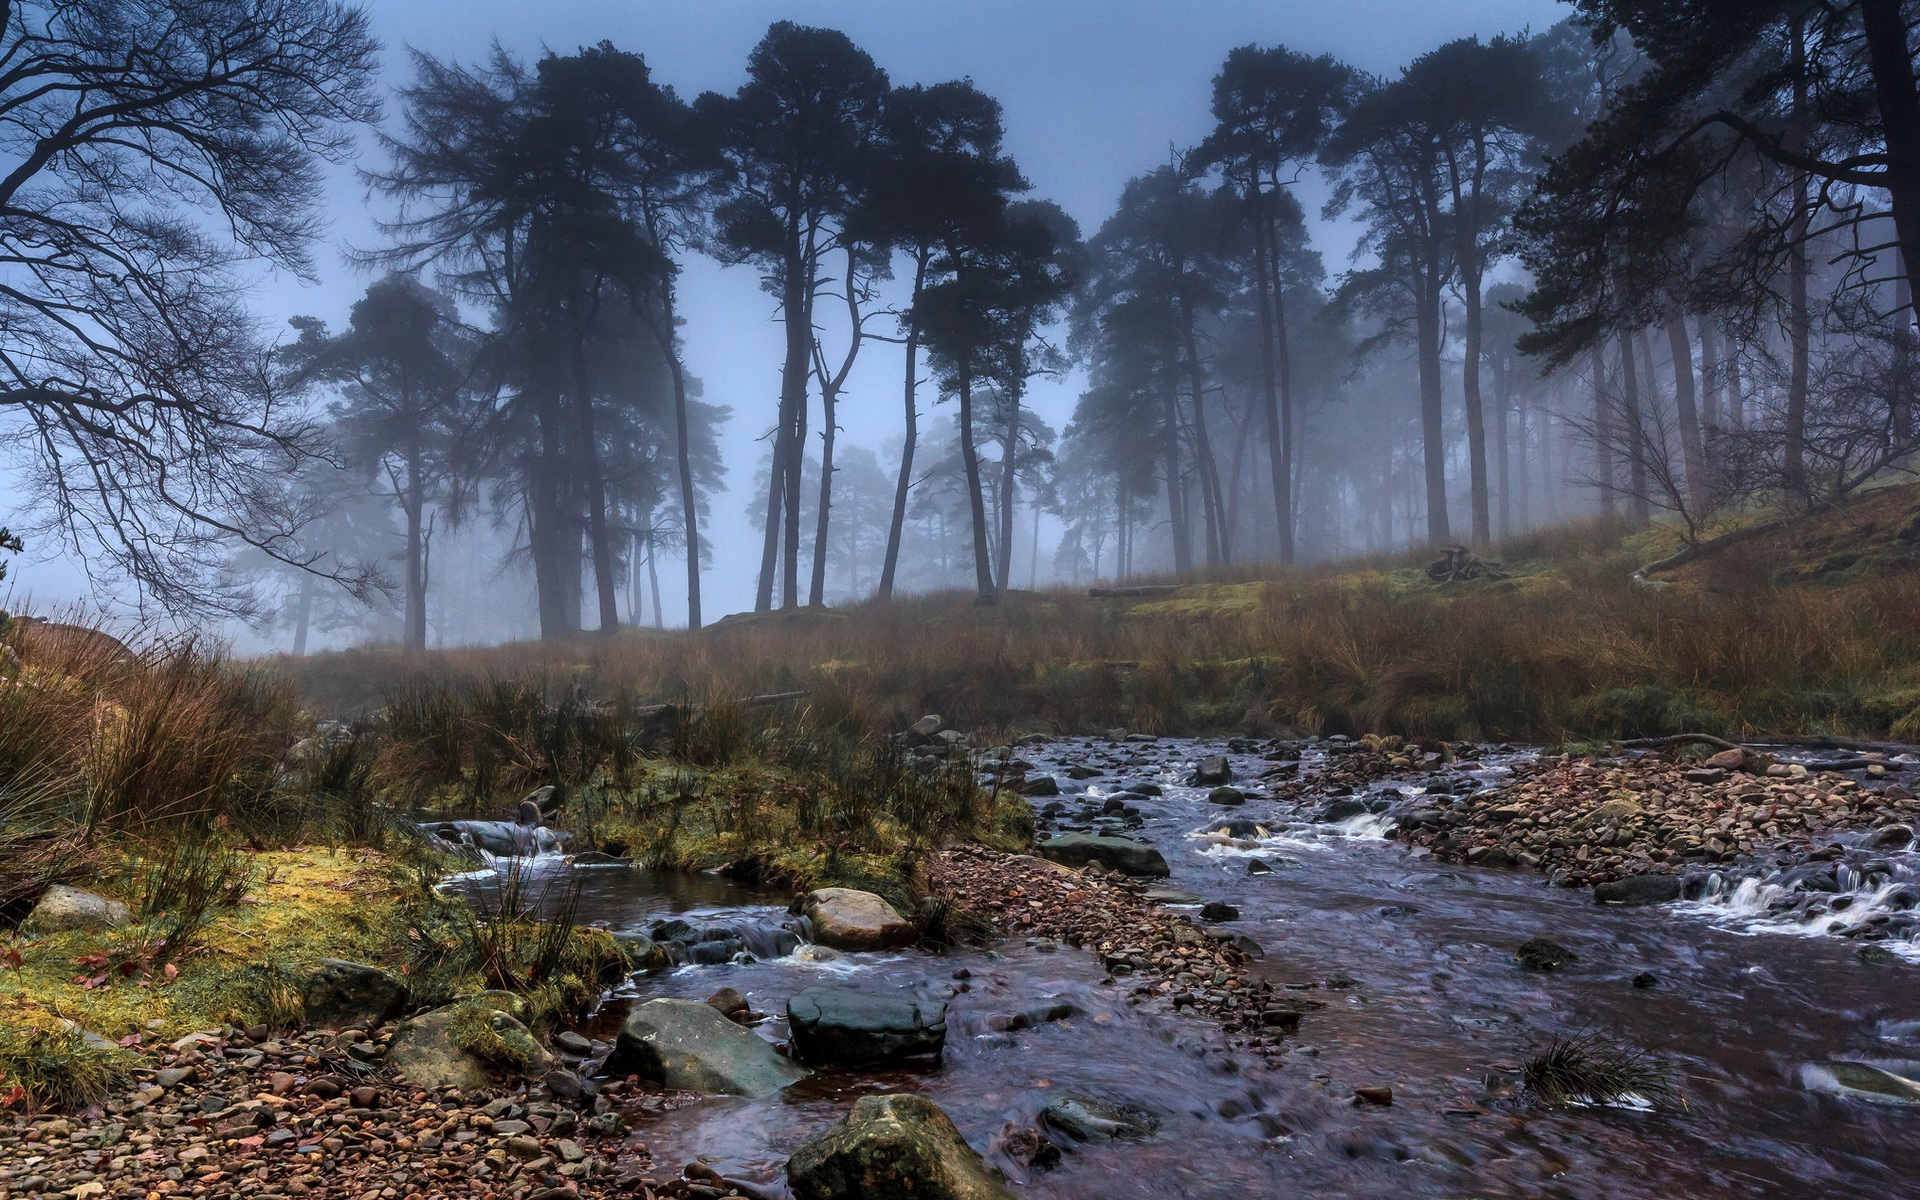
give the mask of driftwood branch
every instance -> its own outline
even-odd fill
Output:
[[[1138,585],[1107,587],[1090,587],[1087,594],[1091,598],[1141,598],[1166,596],[1178,591],[1185,585],[1173,584],[1164,585]]]

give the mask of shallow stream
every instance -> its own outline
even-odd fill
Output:
[[[1061,779],[1065,825],[1079,825],[1083,786],[1095,802],[1133,782],[1159,784],[1160,796],[1129,796],[1135,834],[1153,841],[1171,865],[1170,891],[1239,908],[1228,928],[1264,946],[1263,976],[1320,1003],[1273,1061],[1227,1051],[1215,1026],[1126,999],[1137,980],[1112,981],[1089,954],[1010,941],[989,952],[868,954],[811,962],[806,954],[683,967],[633,984],[627,995],[701,997],[732,986],[770,1015],[760,1034],[783,1042],[786,998],[822,980],[952,999],[946,1055],[938,1070],[825,1072],[768,1101],[709,1098],[660,1113],[634,1132],[668,1172],[693,1159],[777,1193],[788,1153],[842,1116],[852,1095],[914,1089],[935,1099],[1028,1197],[1599,1197],[1920,1196],[1920,1107],[1888,1104],[1833,1086],[1830,1059],[1899,1065],[1920,1056],[1920,971],[1904,941],[1874,962],[1826,927],[1834,895],[1822,892],[1811,916],[1802,890],[1728,873],[1694,902],[1640,908],[1598,907],[1587,892],[1549,887],[1537,872],[1437,864],[1382,836],[1396,808],[1419,795],[1389,796],[1388,812],[1314,823],[1325,797],[1282,805],[1251,784],[1247,804],[1221,810],[1185,782],[1196,760],[1222,746],[1167,739],[1153,743],[1063,742],[1022,751],[1038,772]],[[1518,1065],[1554,1037],[1596,1032],[1654,1052],[1678,1070],[1682,1106],[1533,1108],[1514,1096]],[[583,884],[580,919],[642,934],[663,918],[775,931],[789,925],[783,904],[715,879],[678,880],[618,868],[575,869]],[[1162,1116],[1156,1137],[1072,1149],[1058,1166],[1028,1173],[1000,1151],[1002,1133],[1066,1090],[1142,1105]],[[1886,905],[1920,855],[1850,853],[1836,877],[1864,903]],[[1530,937],[1547,936],[1579,955],[1573,965],[1545,975],[1520,969],[1513,950]],[[1007,1034],[994,1021],[1054,998],[1072,1002],[1078,1015]],[[1236,847],[1197,837],[1227,818],[1262,827]],[[1391,1086],[1390,1107],[1355,1103],[1355,1087]],[[1255,754],[1228,754],[1243,781],[1270,765]],[[610,1038],[621,1004],[613,997],[600,1033]],[[1102,772],[1069,784],[1069,765]],[[1250,875],[1253,857],[1273,870]]]

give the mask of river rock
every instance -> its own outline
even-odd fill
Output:
[[[1051,776],[1037,776],[1023,783],[1019,790],[1025,796],[1042,798],[1059,796],[1061,791],[1057,780]]]
[[[788,1187],[797,1200],[1014,1200],[1002,1180],[966,1142],[945,1112],[927,1098],[909,1093],[860,1097],[842,1120],[817,1139],[801,1147],[787,1162]]]
[[[455,820],[424,823],[420,828],[431,836],[449,844],[472,846],[500,857],[525,856],[554,852],[561,849],[568,834],[542,826],[529,826],[503,821]]]
[[[1246,794],[1234,786],[1222,785],[1212,789],[1209,793],[1207,798],[1210,803],[1225,806],[1236,806],[1246,802]]]
[[[633,1007],[626,1019],[603,1069],[612,1076],[633,1074],[667,1089],[758,1098],[768,1096],[811,1073],[807,1069],[778,1054],[766,1040],[724,1018],[715,1008],[701,1001],[661,998]]]
[[[1233,781],[1234,773],[1229,762],[1224,756],[1212,755],[1201,759],[1188,778],[1188,786],[1201,787],[1213,787],[1227,784]]]
[[[1920,1105],[1920,1082],[1870,1064],[1840,1060],[1809,1064],[1802,1072],[1803,1082],[1820,1090],[1834,1090],[1876,1103],[1907,1106]]]
[[[1616,903],[1630,906],[1663,903],[1679,899],[1682,893],[1683,885],[1680,878],[1672,875],[1644,874],[1598,884],[1592,889],[1597,903]]]
[[[1869,848],[1879,850],[1904,848],[1914,841],[1914,832],[1911,827],[1903,825],[1888,825],[1877,829],[1869,838],[1867,844]]]
[[[1315,821],[1325,823],[1336,823],[1366,814],[1369,811],[1364,801],[1354,798],[1344,798],[1331,801],[1324,806],[1315,817]]]
[[[1110,869],[1137,876],[1166,877],[1171,873],[1164,858],[1158,850],[1150,845],[1124,838],[1081,834],[1063,834],[1044,841],[1037,848],[1040,855],[1050,861],[1073,867],[1082,867],[1097,861]]]
[[[911,944],[915,936],[914,927],[885,899],[873,893],[845,888],[824,888],[808,893],[802,904],[802,911],[814,925],[814,941],[837,949],[856,951],[874,950]]]
[[[29,915],[24,926],[32,933],[41,936],[73,931],[101,931],[121,928],[130,922],[128,905],[76,888],[59,884],[49,886]]]
[[[663,973],[673,967],[673,958],[666,945],[640,934],[614,934],[615,938],[627,958],[629,969],[635,973],[651,975]]]
[[[487,1067],[477,1058],[454,1044],[449,1033],[449,1025],[454,1014],[453,1006],[417,1015],[399,1025],[388,1047],[385,1063],[412,1087],[432,1090],[453,1086],[464,1092],[484,1089],[492,1083]]]
[[[1203,920],[1216,922],[1237,921],[1240,916],[1240,911],[1236,906],[1224,902],[1216,901],[1205,904],[1200,912]]]
[[[326,959],[309,975],[302,989],[302,1001],[307,1023],[318,1028],[363,1028],[387,1021],[398,1015],[408,1004],[410,990],[400,979],[377,967],[336,959]]]
[[[1139,1140],[1151,1136],[1159,1127],[1159,1117],[1138,1105],[1110,1102],[1086,1095],[1070,1094],[1054,1098],[1040,1112],[1040,1120],[1048,1127],[1078,1141]]]
[[[940,1058],[946,1037],[946,1003],[892,995],[878,995],[843,986],[824,985],[809,988],[789,999],[787,1010],[794,1047],[799,1058],[808,1063],[864,1066],[915,1058]]]
[[[1535,937],[1524,942],[1516,949],[1515,956],[1523,968],[1536,971],[1549,972],[1577,961],[1577,955],[1563,946],[1544,937]]]

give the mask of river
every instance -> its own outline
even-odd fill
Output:
[[[1550,887],[1537,872],[1438,864],[1383,836],[1392,813],[1313,823],[1324,796],[1284,805],[1252,789],[1247,804],[1223,811],[1185,783],[1196,760],[1225,746],[1168,739],[1155,742],[1062,741],[1021,751],[1036,770],[1062,779],[1065,826],[1125,784],[1156,783],[1160,796],[1130,796],[1134,830],[1166,855],[1177,905],[1223,900],[1240,910],[1229,928],[1264,947],[1259,973],[1320,1004],[1272,1062],[1232,1052],[1211,1024],[1127,1001],[1128,980],[1113,981],[1089,954],[1020,941],[940,956],[905,951],[808,962],[805,955],[679,968],[613,995],[598,1030],[608,1037],[627,997],[702,997],[731,986],[768,1014],[761,1035],[782,1042],[786,998],[825,979],[873,990],[952,998],[946,1056],[937,1070],[824,1072],[767,1101],[709,1098],[666,1108],[633,1131],[668,1173],[693,1159],[777,1193],[786,1155],[839,1118],[853,1095],[911,1089],[932,1097],[1027,1197],[1601,1197],[1920,1196],[1920,1108],[1885,1104],[1829,1087],[1816,1064],[1837,1058],[1894,1065],[1920,1058],[1920,975],[1898,954],[1868,962],[1852,941],[1824,935],[1771,893],[1729,882],[1699,902],[1637,908],[1596,905],[1586,891]],[[1654,1052],[1677,1072],[1679,1103],[1539,1109],[1517,1094],[1518,1065],[1556,1036],[1596,1033]],[[663,917],[766,931],[785,924],[784,904],[716,879],[672,880],[619,869],[583,869],[582,919],[641,933]],[[1160,1132],[1147,1140],[1077,1147],[1054,1167],[1029,1172],[1000,1150],[1008,1126],[1031,1125],[1046,1099],[1070,1090],[1134,1104],[1159,1114]],[[1549,936],[1579,957],[1551,974],[1520,969],[1513,950],[1533,936]],[[1077,1015],[1013,1033],[996,1031],[997,1018],[1052,998],[1072,1003]],[[1228,817],[1262,826],[1254,845],[1228,846],[1197,836]],[[1390,1086],[1391,1106],[1357,1103],[1355,1087]],[[1269,765],[1256,754],[1227,754],[1243,780]],[[1075,764],[1102,774],[1070,785],[1065,772]],[[1916,855],[1896,854],[1897,874],[1909,878]],[[1497,780],[1503,759],[1491,756],[1481,777]],[[1878,876],[1861,902],[1888,892]]]

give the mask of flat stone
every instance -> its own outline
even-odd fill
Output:
[[[715,1008],[701,1001],[661,998],[634,1007],[629,1013],[603,1070],[610,1076],[635,1075],[668,1089],[759,1098],[771,1095],[812,1072],[777,1053],[769,1042],[725,1018]]]

